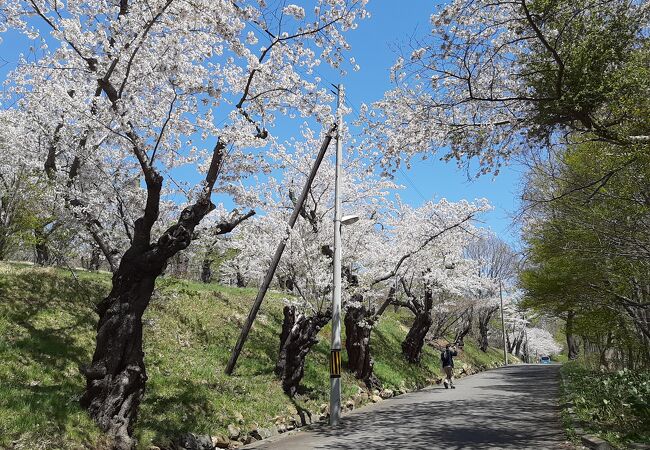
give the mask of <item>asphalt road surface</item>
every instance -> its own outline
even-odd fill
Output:
[[[485,372],[456,381],[457,389],[445,390],[442,385],[410,393],[363,408],[343,416],[341,426],[336,429],[319,423],[308,430],[255,443],[245,448],[286,450],[319,449],[502,449],[563,449],[572,448],[566,441],[560,422],[558,401],[559,365],[517,365]]]

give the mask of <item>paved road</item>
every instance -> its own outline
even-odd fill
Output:
[[[329,449],[369,450],[375,449],[569,449],[560,423],[558,401],[559,365],[518,365],[482,373],[456,381],[457,389],[447,390],[438,386],[400,396],[353,412],[343,417],[342,425],[337,430],[320,424],[309,430],[267,441],[261,441],[245,448],[276,450]]]

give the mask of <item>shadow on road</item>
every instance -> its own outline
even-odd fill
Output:
[[[326,426],[317,427],[309,433],[319,438],[318,444],[310,448],[327,449],[350,449],[391,448],[425,449],[438,448],[450,449],[531,448],[563,448],[564,437],[559,422],[559,409],[557,405],[557,367],[543,366],[521,366],[497,370],[461,382],[458,389],[447,391],[441,388],[432,388],[420,393],[414,393],[392,400],[381,407],[348,415],[336,430]]]

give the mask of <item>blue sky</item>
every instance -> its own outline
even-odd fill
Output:
[[[429,18],[437,2],[429,0],[396,1],[392,0],[370,0],[368,7],[372,17],[360,23],[358,29],[351,32],[348,39],[352,47],[351,54],[362,69],[356,72],[349,70],[344,79],[323,67],[322,73],[330,83],[344,83],[347,102],[357,112],[361,103],[370,103],[381,98],[384,92],[390,88],[389,69],[396,59],[395,49],[401,44],[407,45],[411,36],[424,35],[430,31]],[[521,168],[516,166],[503,168],[497,178],[489,175],[474,180],[473,174],[457,167],[454,162],[446,163],[440,160],[438,154],[423,161],[415,157],[411,169],[401,169],[395,173],[396,181],[406,188],[399,193],[404,201],[416,206],[427,200],[445,198],[453,201],[463,199],[487,198],[493,206],[493,210],[483,216],[485,226],[490,228],[505,240],[517,246],[519,242],[519,229],[512,225],[512,217],[518,206],[518,193],[521,180]],[[20,51],[25,52],[30,44],[26,39],[13,33],[3,35],[3,41],[0,45],[0,78],[4,79],[7,71],[14,68]],[[275,131],[290,137],[288,129]],[[353,120],[355,114],[351,114],[345,119]]]
[[[362,103],[369,103],[380,98],[385,90],[390,89],[389,70],[396,58],[395,48],[401,44],[407,45],[411,36],[430,33],[429,18],[437,2],[429,0],[394,1],[390,0],[370,0],[368,8],[372,15],[371,19],[363,22],[349,37],[354,57],[362,69],[357,72],[350,71],[345,79],[341,80],[345,85],[348,102],[356,108]],[[452,200],[486,197],[495,209],[484,216],[485,224],[505,240],[515,245],[519,243],[519,229],[510,225],[518,204],[518,195],[522,168],[515,166],[503,168],[497,178],[490,175],[469,181],[467,172],[458,168],[454,162],[446,163],[440,160],[438,155],[423,161],[413,160],[413,168],[396,172],[396,181],[406,187],[400,194],[404,201],[417,206],[426,200],[444,198]]]

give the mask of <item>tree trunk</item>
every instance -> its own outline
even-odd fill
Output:
[[[486,353],[489,346],[488,332],[489,333],[488,327],[486,323],[482,321],[479,321],[479,337],[478,341],[480,350]]]
[[[498,307],[494,307],[479,312],[478,316],[479,328],[479,347],[481,351],[486,352],[489,346],[489,341],[488,337],[489,331],[489,323],[493,315],[498,309]]]
[[[280,346],[279,357],[276,365],[275,372],[281,379],[284,392],[291,398],[298,392],[299,384],[304,374],[305,358],[311,349],[318,341],[316,337],[321,328],[329,322],[332,313],[324,312],[318,312],[311,318],[296,310],[296,306],[284,306],[284,319],[280,336]]]
[[[49,234],[46,230],[44,226],[37,225],[33,228],[34,238],[35,264],[42,266],[46,266],[51,265],[52,261],[52,255],[51,255],[48,243]]]
[[[246,287],[246,284],[245,279],[241,272],[237,270],[236,275],[236,286],[240,288]]]
[[[89,261],[89,270],[92,271],[98,271],[100,267],[100,256],[101,250],[97,247],[93,246],[91,254],[91,257]]]
[[[426,285],[423,300],[423,304],[413,300],[411,309],[416,315],[415,319],[405,339],[401,345],[403,354],[409,362],[416,363],[420,361],[421,356],[421,352],[425,342],[425,338],[430,328],[433,323],[433,319],[431,313],[433,306],[433,296],[430,288]]]
[[[381,388],[381,384],[373,372],[374,362],[371,355],[370,338],[374,323],[374,314],[361,303],[360,306],[352,306],[348,305],[344,320],[346,335],[345,345],[348,357],[348,367],[354,374],[356,378],[363,381],[369,389],[377,389]]]
[[[200,278],[203,283],[211,283],[213,274],[211,268],[212,260],[206,258],[206,259],[203,260],[202,265],[201,271]]]
[[[185,279],[187,278],[189,263],[189,258],[184,254],[179,253],[172,258],[170,262],[170,266],[171,272],[174,277]]]
[[[433,322],[430,313],[422,313],[417,315],[405,339],[402,343],[402,351],[407,360],[412,363],[416,363],[420,361],[421,353],[425,340],[426,335]]]
[[[579,346],[577,338],[574,334],[573,327],[573,323],[575,315],[575,311],[568,311],[566,323],[566,335],[567,343],[568,357],[570,360],[574,360],[578,358],[579,352]]]
[[[292,292],[294,291],[294,287],[295,285],[291,277],[286,277],[282,275],[279,275],[275,278],[277,278],[278,285],[280,289],[284,291]]]
[[[455,341],[459,346],[464,347],[464,339],[470,332],[472,328],[473,320],[473,308],[469,308],[471,309],[465,314],[465,318],[461,322],[460,326],[458,327]]]
[[[209,176],[206,189],[193,205],[184,208],[175,224],[169,227],[155,242],[151,243],[151,231],[158,218],[160,198],[163,178],[155,172],[147,173],[145,179],[147,183],[147,202],[143,216],[135,221],[134,234],[131,246],[124,254],[117,269],[113,274],[111,292],[97,307],[99,318],[96,339],[96,346],[91,365],[81,370],[86,378],[86,389],[80,401],[102,430],[113,440],[112,449],[129,450],[134,447],[135,441],[131,436],[139,405],[143,397],[147,378],[142,347],[142,316],[150,301],[156,279],[164,270],[168,261],[180,251],[189,246],[195,227],[215,207],[209,198],[215,177],[215,161],[220,164],[222,150],[218,143],[209,171]]]
[[[99,318],[96,339],[96,346],[91,365],[82,370],[86,378],[86,389],[80,401],[102,430],[113,438],[113,449],[124,450],[132,449],[136,442],[131,436],[139,405],[143,397],[147,378],[142,347],[142,317],[150,301],[157,277],[162,274],[170,258],[190,244],[193,230],[198,223],[213,207],[212,202],[198,203],[183,210],[178,222],[163,233],[156,243],[148,245],[150,229],[144,228],[142,217],[136,221],[137,234],[133,244],[125,253],[117,270],[113,275],[111,292],[97,307]]]
[[[139,405],[144,395],[147,377],[144,364],[144,354],[142,348],[142,316],[149,303],[154,288],[156,277],[162,273],[166,261],[145,260],[141,254],[131,258],[128,250],[123,258],[118,270],[113,277],[113,286],[109,296],[100,303],[97,308],[100,318],[97,329],[96,346],[91,366],[83,370],[87,381],[86,390],[81,399],[81,403],[102,430],[108,433],[114,440],[114,449],[131,449],[135,443],[131,436]]]
[[[515,356],[520,357],[521,355],[521,347],[523,340],[520,336],[519,338],[517,338],[514,351],[515,355]]]
[[[7,235],[3,234],[0,234],[0,261],[2,261],[6,259],[8,251],[8,239]]]
[[[529,363],[530,362],[529,347],[527,339],[526,341],[523,345],[523,358],[525,363]]]
[[[36,259],[36,264],[40,266],[45,266],[50,265],[51,260],[51,256],[46,242],[38,241],[34,244]]]

